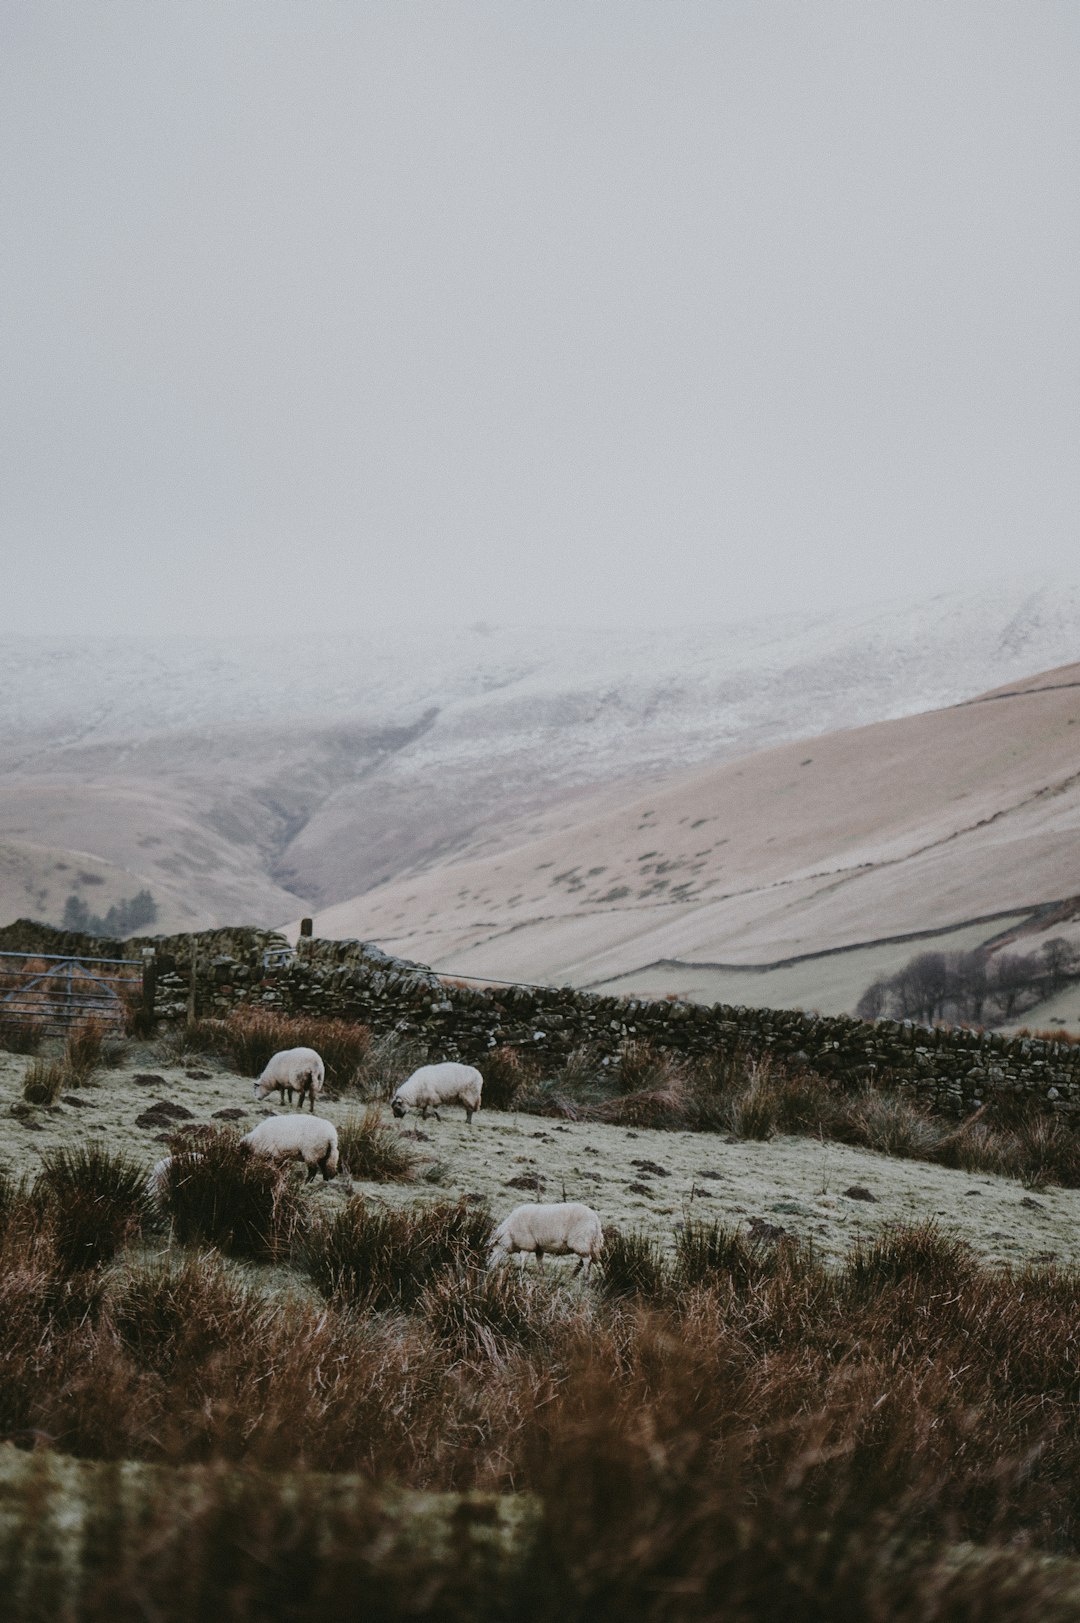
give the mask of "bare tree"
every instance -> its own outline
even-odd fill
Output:
[[[879,978],[866,989],[856,1006],[855,1012],[858,1017],[867,1020],[877,1020],[885,1014],[889,999],[889,982],[883,978]]]
[[[1035,960],[1025,954],[1001,952],[994,960],[990,975],[993,994],[1003,1020],[1008,1021],[1019,1011],[1023,1002],[1028,1008],[1037,997],[1038,966]]]
[[[1049,981],[1051,991],[1057,991],[1070,979],[1075,977],[1080,971],[1080,958],[1075,947],[1066,938],[1056,937],[1045,942],[1041,949],[1041,955]]]

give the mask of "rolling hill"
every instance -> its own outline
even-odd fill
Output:
[[[753,1002],[850,1009],[868,980],[911,955],[919,938],[964,948],[1020,927],[1069,933],[1080,881],[1080,665],[1070,665],[941,710],[786,744],[628,795],[623,789],[572,802],[485,850],[479,842],[464,858],[432,866],[316,915],[316,934],[362,936],[451,973]]]
[[[632,975],[658,958],[746,965],[820,949],[813,931],[844,944],[925,924],[916,904],[877,931],[868,915],[887,905],[870,884],[843,885],[830,910],[810,896],[817,882],[795,873],[848,860],[829,848],[827,797],[810,818],[800,864],[801,820],[766,852],[733,854],[712,824],[653,858],[650,838],[622,857],[603,855],[601,825],[630,805],[657,814],[691,777],[809,738],[941,708],[1075,657],[1080,641],[1080,585],[1015,581],[870,608],[744,624],[630,631],[403,625],[339,637],[201,639],[9,638],[0,647],[0,917],[35,916],[58,922],[72,893],[95,912],[147,888],[166,931],[236,921],[268,925],[316,911],[326,928],[341,903],[340,928],[430,943],[440,963],[468,947],[467,969],[587,979]],[[557,886],[489,887],[489,862],[548,842]],[[798,919],[770,895],[776,929],[760,906],[763,885],[808,892]],[[678,986],[711,996],[721,971],[678,969]],[[798,791],[812,810],[822,771],[807,767]],[[562,843],[597,823],[588,860]],[[745,918],[730,890],[745,866]],[[873,820],[883,805],[850,838],[871,843]],[[559,942],[531,917],[557,917]],[[641,874],[637,861],[685,865]],[[682,923],[699,910],[700,939]],[[442,911],[438,941],[427,914]],[[458,869],[480,863],[475,883]],[[651,941],[636,939],[645,917]]]

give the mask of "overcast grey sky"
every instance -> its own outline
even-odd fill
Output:
[[[0,627],[62,631],[344,629],[386,619],[673,623],[939,589],[1027,566],[1080,572],[1077,522],[1080,368],[1080,9],[1075,0],[850,0],[493,0],[7,2],[0,13],[1,314]]]

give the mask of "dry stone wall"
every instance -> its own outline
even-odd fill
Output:
[[[474,987],[440,977],[423,966],[394,958],[360,941],[305,941],[295,952],[274,932],[237,928],[168,937],[141,937],[122,943],[76,936],[39,925],[16,925],[0,931],[0,950],[73,952],[135,957],[153,947],[154,1005],[159,1019],[178,1020],[187,1014],[193,947],[196,965],[196,1010],[202,1016],[222,1015],[239,1005],[360,1021],[378,1033],[407,1032],[426,1041],[430,1056],[479,1062],[493,1046],[512,1045],[555,1067],[582,1044],[609,1061],[627,1041],[641,1040],[686,1057],[739,1049],[752,1056],[772,1055],[853,1084],[872,1077],[886,1078],[933,1106],[959,1115],[975,1108],[993,1093],[1025,1094],[1057,1111],[1080,1113],[1080,1046],[950,1028],[929,1029],[906,1022],[869,1022],[780,1010],[602,996],[566,988]]]

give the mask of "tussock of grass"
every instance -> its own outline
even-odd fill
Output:
[[[53,1105],[65,1089],[85,1086],[101,1063],[117,1063],[122,1056],[123,1040],[107,1034],[99,1021],[88,1020],[73,1030],[68,1037],[61,1058],[35,1057],[24,1074],[23,1094],[27,1102],[41,1106]]]
[[[42,1028],[31,1021],[12,1019],[0,1019],[0,1050],[15,1054],[26,1055],[35,1054],[40,1046],[43,1035]]]
[[[606,1231],[600,1269],[600,1284],[603,1295],[609,1299],[634,1298],[650,1302],[662,1302],[668,1293],[670,1280],[662,1249],[654,1237],[640,1231],[612,1228]]]
[[[163,1207],[171,1219],[175,1237],[182,1243],[217,1246],[229,1255],[265,1260],[285,1257],[303,1225],[304,1212],[300,1190],[285,1168],[266,1157],[252,1154],[234,1133],[208,1131],[200,1135],[197,1146],[174,1150],[166,1184]]]
[[[178,1265],[167,1259],[134,1269],[116,1288],[109,1303],[111,1325],[121,1344],[141,1367],[169,1377],[178,1364],[196,1362],[219,1355],[232,1344],[257,1341],[265,1331],[267,1314],[273,1311],[271,1305],[253,1290],[227,1276],[220,1259],[212,1253],[196,1253],[181,1259]]]
[[[426,1042],[403,1033],[391,1032],[374,1037],[371,1041],[365,1059],[360,1085],[363,1096],[375,1100],[389,1100],[395,1089],[417,1069],[429,1062],[429,1050]]]
[[[489,1109],[508,1110],[513,1108],[523,1092],[537,1081],[537,1066],[515,1047],[504,1045],[493,1049],[477,1064],[483,1077],[483,1106]]]
[[[70,1084],[77,1087],[85,1085],[95,1071],[105,1060],[106,1033],[100,1021],[90,1019],[75,1028],[68,1037],[65,1047],[64,1062]]]
[[[458,1275],[486,1260],[492,1226],[488,1213],[463,1203],[443,1203],[411,1209],[373,1209],[360,1198],[353,1200],[334,1217],[320,1221],[305,1238],[301,1259],[318,1290],[329,1300],[377,1310],[412,1305],[431,1280],[444,1271]]]
[[[677,1290],[687,1290],[701,1285],[715,1286],[726,1278],[738,1289],[744,1289],[776,1274],[782,1252],[767,1242],[755,1239],[741,1230],[715,1222],[686,1223],[677,1231],[674,1285]]]
[[[964,1242],[946,1235],[931,1221],[924,1224],[882,1235],[873,1241],[857,1243],[848,1260],[843,1277],[844,1286],[856,1295],[875,1295],[911,1281],[932,1291],[954,1292],[974,1279],[979,1271],[975,1258]]]
[[[23,1085],[23,1096],[28,1103],[46,1107],[54,1104],[69,1082],[66,1069],[62,1060],[39,1057],[32,1058],[24,1074]]]
[[[145,1170],[137,1163],[94,1142],[82,1146],[48,1152],[42,1158],[42,1170],[35,1182],[33,1195],[47,1208],[52,1236],[60,1260],[69,1269],[89,1268],[110,1259],[122,1243],[138,1230],[146,1214]]]
[[[270,1058],[277,1052],[296,1047],[309,1047],[316,1050],[324,1062],[326,1087],[336,1092],[360,1085],[371,1044],[371,1033],[367,1027],[339,1019],[323,1019],[304,1016],[288,1016],[275,1012],[241,1007],[233,1011],[223,1023],[224,1055],[239,1074],[254,1077],[261,1074]]]
[[[427,1286],[418,1301],[418,1312],[442,1346],[457,1357],[502,1362],[517,1348],[545,1345],[560,1317],[560,1305],[565,1296],[543,1279],[527,1277],[521,1268],[504,1267],[470,1269],[462,1275],[441,1273]]]
[[[360,1116],[352,1115],[339,1123],[337,1131],[341,1166],[355,1178],[376,1182],[407,1181],[416,1175],[417,1156],[401,1138],[395,1126],[384,1120],[377,1106],[369,1106]]]

